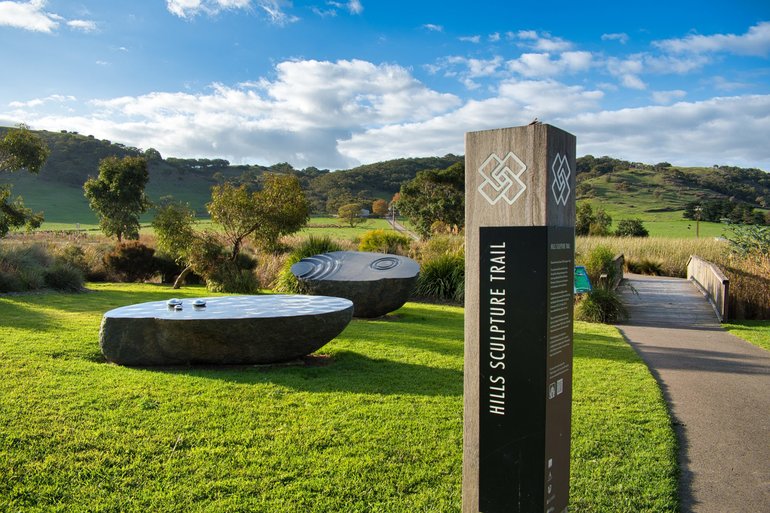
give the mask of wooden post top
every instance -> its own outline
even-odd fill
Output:
[[[546,124],[532,125],[466,133],[466,221],[472,217],[474,226],[574,226],[574,206],[576,161],[574,136],[556,127]]]

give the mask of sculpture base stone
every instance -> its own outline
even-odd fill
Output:
[[[123,365],[144,366],[206,364],[260,364],[282,362],[300,358],[317,350],[341,333],[352,319],[353,303],[343,298],[316,296],[303,296],[267,295],[205,298],[206,308],[192,307],[193,300],[186,300],[182,310],[175,310],[162,301],[128,306],[109,311],[103,317],[100,335],[100,345],[106,360]]]

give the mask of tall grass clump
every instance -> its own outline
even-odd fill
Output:
[[[615,282],[617,270],[613,264],[615,253],[611,248],[605,245],[597,245],[587,255],[584,262],[585,267],[593,286],[592,291],[582,295],[575,303],[575,319],[591,322],[612,323],[627,319],[627,312],[619,296],[612,287]],[[603,274],[607,278],[601,278]]]
[[[412,243],[409,256],[420,262],[426,262],[446,254],[464,254],[464,236],[455,234],[435,234],[426,240],[416,241]]]
[[[58,262],[42,245],[35,244],[31,245],[15,245],[8,247],[0,247],[0,293],[32,291],[47,288],[66,291],[77,291],[82,289],[84,279],[82,273],[77,269],[64,263]]]
[[[729,307],[730,317],[734,319],[770,319],[770,227],[764,226],[747,225],[730,227],[732,234],[728,236],[730,247],[730,256],[723,262],[716,262],[723,270],[730,280],[730,303]]]
[[[416,296],[443,301],[458,302],[464,301],[465,259],[463,254],[444,254],[422,263],[419,277],[415,290]]]
[[[302,240],[296,248],[289,254],[272,286],[275,291],[290,293],[304,293],[304,289],[291,271],[291,266],[301,260],[315,255],[342,250],[342,246],[328,235],[320,236],[311,235],[306,239]]]

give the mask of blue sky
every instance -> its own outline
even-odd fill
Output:
[[[75,131],[141,148],[156,148],[166,157],[224,157],[235,163],[269,164],[286,161],[297,167],[341,168],[393,158],[463,153],[464,132],[525,124],[536,118],[576,134],[579,154],[605,155],[651,163],[666,161],[679,165],[729,164],[770,170],[770,2],[735,0],[731,2],[441,2],[425,1],[139,0],[131,2],[33,0],[0,2],[0,126],[24,123],[39,129]]]

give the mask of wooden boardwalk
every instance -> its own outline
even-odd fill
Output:
[[[721,328],[712,307],[688,280],[628,275],[626,284],[619,289],[629,312],[629,321],[617,327],[647,364],[658,381],[671,411],[679,443],[681,513],[725,513],[770,512],[770,353],[733,336]]]

